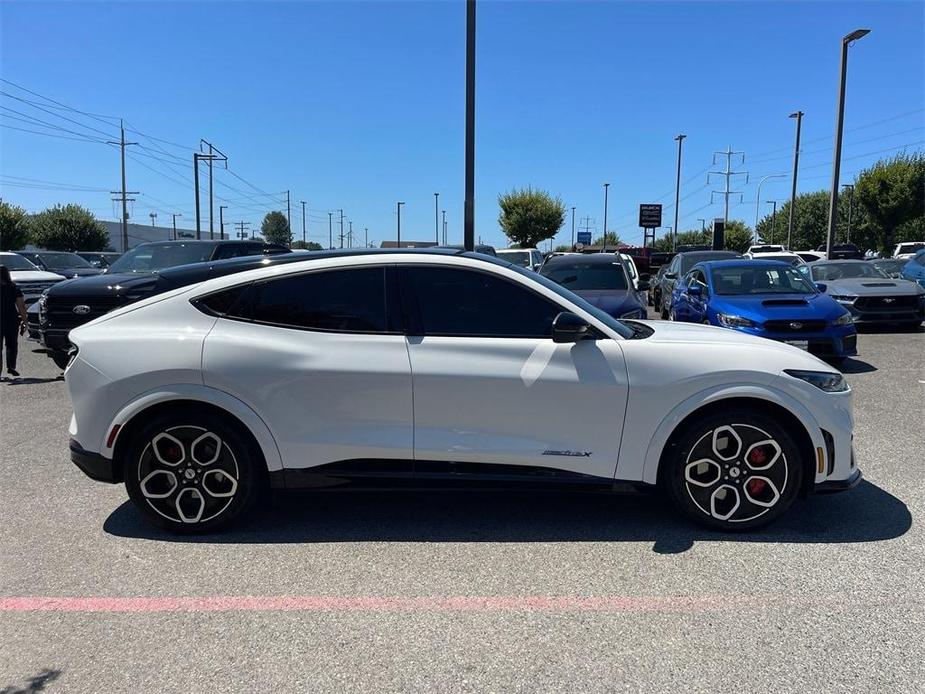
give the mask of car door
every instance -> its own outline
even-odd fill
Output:
[[[570,308],[516,280],[516,272],[500,268],[495,272],[457,266],[424,264],[400,267],[403,303],[409,316],[408,349],[413,377],[416,476],[460,471],[460,464],[477,463],[476,470],[491,474],[503,469],[521,475],[553,470],[612,479],[615,473],[627,398],[627,375],[622,351],[616,339],[606,338],[559,345],[551,340],[551,324],[556,315]]]
[[[699,286],[701,292],[700,296],[694,296],[687,292],[686,294],[688,301],[688,316],[686,320],[693,322],[702,323],[704,319],[706,311],[706,304],[709,299],[709,291],[703,271],[697,270],[692,272],[690,280],[687,284],[688,286],[695,285]]]
[[[217,320],[203,347],[204,385],[227,392],[248,404],[267,424],[273,434],[286,468],[303,468],[358,460],[375,462],[381,472],[410,473],[413,448],[413,426],[411,372],[405,339],[395,313],[387,307],[386,267],[361,265],[283,275],[253,284],[240,296],[233,310]]]

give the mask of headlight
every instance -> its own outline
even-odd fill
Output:
[[[830,294],[831,298],[838,302],[842,303],[853,304],[856,300],[858,296],[850,295],[840,295]]]
[[[784,371],[789,375],[809,383],[826,392],[844,392],[848,390],[848,385],[843,376],[839,373],[793,370],[788,369]]]
[[[754,327],[755,323],[748,319],[738,316],[720,313],[716,315],[720,325],[730,328],[747,327]]]
[[[636,309],[623,314],[619,317],[622,319],[641,319],[646,317],[641,309]]]
[[[853,318],[850,313],[846,313],[833,321],[833,325],[840,326],[849,325],[853,323]]]

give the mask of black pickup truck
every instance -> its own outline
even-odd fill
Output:
[[[67,365],[70,346],[68,335],[70,330],[121,306],[167,291],[215,277],[258,267],[270,257],[279,254],[296,259],[304,254],[291,252],[285,246],[255,241],[208,240],[196,241],[183,240],[146,243],[138,246],[124,254],[102,274],[61,282],[47,290],[30,309],[30,337],[38,338],[48,355],[61,369]],[[214,262],[238,258],[238,262]]]

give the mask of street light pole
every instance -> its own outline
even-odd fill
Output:
[[[760,199],[760,195],[762,184],[767,180],[771,178],[782,177],[786,177],[786,174],[771,174],[763,177],[759,182],[757,187],[756,204],[756,211],[754,233],[755,239],[757,243],[757,228],[759,220]]]
[[[439,193],[435,192],[434,194],[435,200],[435,242],[438,246],[440,244],[439,217]]]
[[[303,243],[303,247],[306,243],[306,201],[300,201],[302,208],[302,227],[303,237],[302,239]]]
[[[401,208],[405,203],[400,200],[397,204],[397,247],[401,249]]]
[[[574,248],[575,242],[575,215],[576,207],[572,205],[571,210],[571,247]]]
[[[223,210],[228,209],[228,205],[219,205],[220,229],[220,239],[223,240],[224,238],[224,231]]]
[[[830,203],[826,249],[828,258],[832,256],[832,247],[835,241],[835,232],[837,221],[837,214],[838,192],[843,131],[846,79],[848,52],[849,45],[855,41],[870,33],[870,29],[858,29],[845,36],[842,40],[838,100],[836,126],[832,181],[830,195]]]
[[[846,243],[850,243],[850,235],[852,215],[853,197],[854,184],[843,184],[841,188],[845,188],[849,189],[849,200],[848,215],[846,237]]]
[[[701,222],[701,231],[704,232],[705,232],[705,222],[706,220],[702,218],[699,218],[696,220]]]
[[[772,210],[771,231],[771,237],[768,243],[773,243],[774,239],[774,233],[776,217],[777,200],[769,200],[765,203],[774,205]]]
[[[173,213],[172,215],[173,235],[173,239],[176,240],[177,238],[177,234],[176,219],[178,216],[182,216],[182,213]]]
[[[333,240],[332,223],[333,213],[328,211],[329,219],[329,249],[333,249]]]
[[[446,210],[442,210],[442,219],[443,241],[443,245],[447,245],[446,234],[446,229],[447,225],[446,218]]]
[[[793,230],[795,218],[796,199],[800,145],[802,117],[805,113],[799,110],[788,116],[796,119],[796,135],[794,151],[794,157],[790,205],[788,218],[787,249],[791,248]]]
[[[679,220],[679,201],[680,183],[681,169],[682,147],[683,140],[687,135],[680,134],[674,138],[678,143],[677,171],[676,180],[676,190],[674,216],[674,221],[672,241],[672,251],[676,247],[678,222]]]
[[[603,237],[602,252],[607,248],[607,228],[608,206],[608,201],[609,183],[604,183],[604,198],[605,196],[604,205],[603,228]]]
[[[476,17],[476,0],[466,0],[466,26],[465,117],[465,187],[464,210],[464,248],[468,251],[473,251],[475,246],[474,223],[474,173],[475,151],[475,83]]]

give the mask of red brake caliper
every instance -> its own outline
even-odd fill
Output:
[[[766,462],[767,458],[767,455],[763,448],[757,448],[753,449],[749,455],[749,462],[756,465],[760,465]]]
[[[766,489],[767,484],[763,479],[752,478],[747,482],[748,492],[753,497],[757,497]]]

